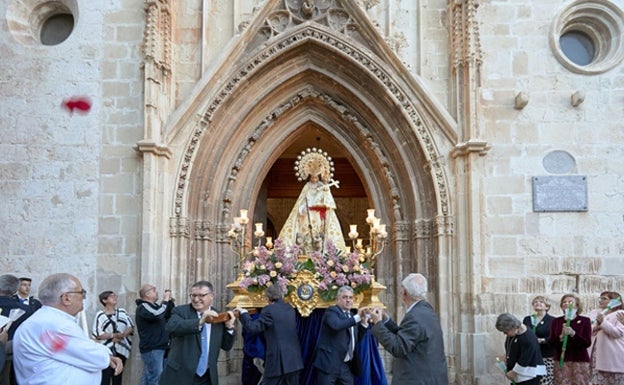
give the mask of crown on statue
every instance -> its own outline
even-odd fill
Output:
[[[321,149],[313,148],[307,148],[298,155],[294,168],[299,182],[307,180],[310,175],[318,175],[323,182],[325,183],[329,182],[334,175],[333,173],[334,169],[334,164],[331,157]]]

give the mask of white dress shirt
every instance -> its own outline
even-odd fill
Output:
[[[13,363],[15,368],[18,384],[23,385],[99,385],[101,381],[101,371],[110,365],[110,349],[89,339],[76,322],[76,318],[56,308],[45,305],[22,323],[16,331],[13,341],[14,358]]]

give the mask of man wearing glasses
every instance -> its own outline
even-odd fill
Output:
[[[236,319],[232,311],[227,311],[227,317],[220,317],[217,310],[212,307],[214,296],[212,283],[206,281],[199,281],[192,286],[190,295],[191,303],[175,307],[167,324],[166,329],[171,337],[171,346],[166,365],[160,380],[161,385],[181,384],[194,385],[218,385],[217,362],[220,350],[230,350],[234,342],[234,328]]]
[[[117,357],[113,357],[106,347],[90,339],[76,322],[76,315],[83,310],[83,302],[87,294],[77,277],[62,273],[52,275],[44,279],[39,288],[39,297],[43,307],[26,320],[16,331],[13,343],[15,369],[18,383],[22,385],[36,385],[40,384],[53,385],[71,384],[92,385],[100,384],[102,370],[110,366],[117,375],[123,370],[122,361]]]
[[[136,300],[137,309],[136,310],[135,318],[140,340],[139,347],[143,364],[143,370],[140,385],[157,385],[161,374],[163,370],[163,364],[166,350],[169,344],[169,336],[165,329],[166,323],[175,305],[170,290],[165,290],[163,297],[162,303],[158,304],[159,295],[155,286],[150,284],[143,284],[139,291],[140,298]]]

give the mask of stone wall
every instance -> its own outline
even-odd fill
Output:
[[[556,305],[563,292],[578,291],[589,309],[597,307],[596,295],[604,289],[624,290],[624,242],[622,238],[624,110],[624,66],[620,63],[600,73],[573,72],[559,61],[553,48],[558,16],[572,2],[555,0],[450,2],[445,0],[359,0],[359,4],[404,65],[406,77],[416,76],[456,121],[459,140],[479,139],[489,144],[489,150],[456,158],[444,152],[445,170],[451,183],[451,211],[456,218],[453,247],[442,266],[462,266],[462,270],[447,267],[451,298],[440,298],[444,305],[457,304],[456,315],[449,311],[447,337],[458,384],[493,384],[502,380],[491,364],[502,349],[502,336],[493,329],[496,315],[507,310],[519,316],[528,315],[531,296],[544,293],[554,303],[552,314],[561,315]],[[145,3],[138,0],[101,1],[61,0],[75,15],[75,30],[65,42],[54,46],[39,45],[31,16],[38,1],[0,2],[0,47],[4,55],[0,65],[0,188],[0,260],[3,271],[33,277],[33,292],[48,273],[66,271],[77,275],[89,292],[86,307],[89,321],[98,307],[96,293],[109,289],[120,293],[120,304],[133,313],[137,289],[146,278],[160,287],[171,284],[168,277],[142,268],[171,254],[166,225],[173,207],[145,207],[151,193],[170,194],[172,187],[163,184],[174,177],[144,178],[155,163],[143,160],[135,145],[144,138],[146,122],[142,45],[145,29]],[[269,1],[188,0],[172,2],[171,89],[161,94],[162,128],[188,99],[202,78],[210,76],[225,57],[234,40]],[[533,212],[533,176],[585,175],[588,191],[586,212]],[[469,78],[459,78],[452,51],[453,29],[450,3],[475,5],[481,56]],[[62,109],[63,99],[85,95],[93,103],[88,114]],[[140,364],[135,348],[125,383],[138,383]],[[547,165],[552,151],[563,151],[570,156],[565,164],[553,169]],[[477,105],[472,131],[466,128],[467,100]],[[624,0],[595,0],[595,8],[624,7]],[[165,169],[175,173],[176,165],[161,157]],[[186,293],[174,293],[182,303]],[[172,133],[157,132],[161,139]],[[469,92],[461,96],[464,85]]]

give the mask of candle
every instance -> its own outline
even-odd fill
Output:
[[[266,237],[266,242],[265,246],[269,249],[273,248],[272,237]]]
[[[264,224],[260,223],[256,223],[255,226],[255,230],[254,235],[258,238],[260,238],[264,236],[264,232],[262,228]]]
[[[234,217],[233,229],[240,229],[241,225],[241,218],[239,217]]]
[[[349,254],[351,253],[351,248],[350,246],[346,246],[346,253]]]
[[[379,234],[379,238],[383,238],[382,239],[388,236],[388,233],[386,231],[386,225],[379,225],[379,229],[378,234]]]
[[[241,209],[240,212],[240,223],[244,225],[248,223],[249,223],[248,212],[248,210],[246,209]]]
[[[366,218],[366,222],[370,224],[371,224],[374,218],[375,209],[367,209],[368,217]]]
[[[349,238],[352,239],[352,240],[357,238],[359,234],[358,235],[357,229],[357,225],[349,225],[350,229],[350,231],[348,234]]]
[[[373,218],[372,224],[373,230],[373,232],[378,232],[379,227],[380,223],[380,218]]]
[[[354,246],[358,249],[361,249],[363,246],[362,242],[364,241],[360,238],[361,239],[357,239],[356,244],[356,246]]]

